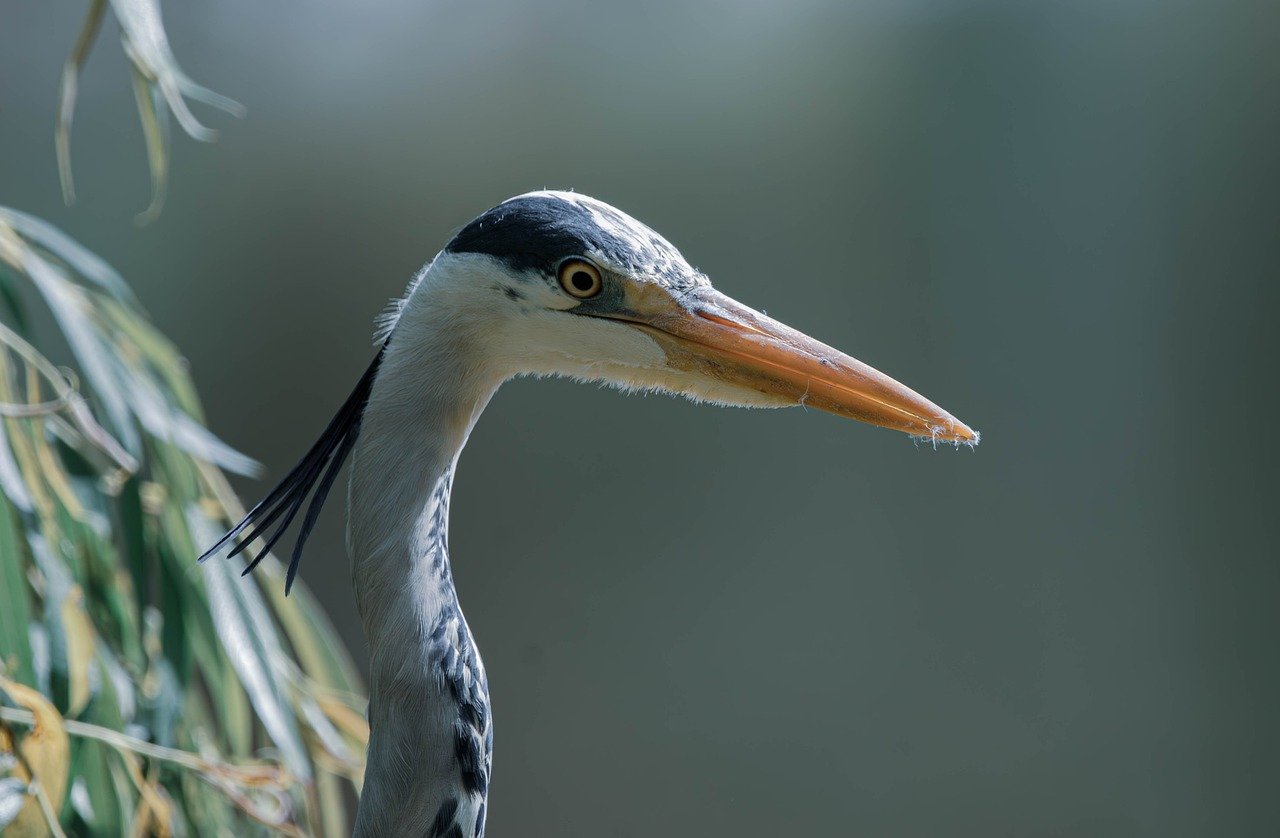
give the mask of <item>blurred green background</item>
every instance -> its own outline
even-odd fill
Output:
[[[0,201],[51,220],[117,266],[190,359],[215,431],[281,475],[313,440],[371,358],[371,319],[461,224],[504,197],[543,186],[578,189],[620,206],[666,234],[725,291],[898,377],[985,433],[977,452],[940,450],[813,411],[734,412],[547,381],[508,384],[479,423],[457,479],[451,537],[457,584],[490,673],[498,733],[489,830],[495,836],[874,834],[1265,834],[1280,830],[1277,629],[1275,394],[1280,144],[1280,7],[1270,2],[645,2],[167,3],[165,20],[179,61],[199,81],[248,105],[245,122],[200,110],[223,134],[215,146],[175,137],[171,198],[159,222],[138,231],[131,219],[147,205],[146,164],[125,63],[109,28],[83,78],[73,142],[80,205],[61,207],[52,139],[58,74],[85,5],[7,3],[0,6]],[[341,504],[332,505],[302,571],[364,661],[342,542]],[[247,501],[268,485],[240,483]]]

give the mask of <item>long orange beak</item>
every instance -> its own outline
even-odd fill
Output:
[[[979,441],[979,434],[923,396],[873,368],[706,286],[675,299],[665,290],[651,287],[634,299],[627,320],[650,335],[662,345],[673,368],[696,372],[766,395],[779,402],[815,407],[836,414],[929,439],[974,445]]]

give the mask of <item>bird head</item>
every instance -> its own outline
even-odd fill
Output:
[[[251,571],[282,535],[315,489],[289,563],[286,592],[296,576],[303,547],[338,471],[355,444],[376,389],[375,380],[385,385],[381,405],[393,425],[400,409],[418,413],[428,387],[458,402],[453,430],[459,447],[487,398],[501,381],[520,375],[561,375],[631,390],[663,391],[717,404],[758,407],[808,406],[932,440],[977,445],[979,434],[924,397],[873,368],[720,293],[669,242],[643,224],[611,206],[579,194],[546,191],[517,196],[484,213],[463,228],[420,274],[383,322],[379,337],[383,348],[325,431],[294,469],[232,529],[200,557],[202,561],[244,532],[233,556],[276,527],[244,572]],[[458,398],[457,387],[470,388],[472,399]]]
[[[496,379],[528,374],[565,376],[627,389],[669,392],[716,404],[759,407],[808,406],[937,441],[976,444],[979,435],[940,407],[879,371],[722,294],[663,237],[618,209],[578,193],[543,191],[517,196],[482,214],[456,234],[408,294],[393,340],[426,318],[471,325],[464,329]]]

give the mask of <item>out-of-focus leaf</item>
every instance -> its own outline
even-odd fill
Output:
[[[145,644],[148,657],[148,669],[143,681],[143,702],[149,713],[149,727],[153,739],[159,744],[170,747],[176,743],[175,728],[183,707],[181,684],[170,661],[162,654],[159,636],[163,620],[156,609],[149,609],[144,619],[146,636]]]
[[[93,823],[96,819],[93,801],[85,777],[85,773],[81,770],[77,770],[77,764],[73,757],[72,780],[69,796],[72,811],[85,823]]]
[[[35,719],[34,725],[17,744],[17,750],[23,758],[17,770],[19,777],[29,783],[35,780],[39,782],[55,813],[59,811],[67,791],[70,756],[70,745],[62,717],[50,702],[36,690],[0,675],[0,687],[13,703],[30,711]],[[36,799],[30,798],[10,828],[17,835],[42,835],[47,831],[43,814]]]
[[[76,717],[83,711],[91,696],[91,672],[94,664],[95,642],[95,632],[84,610],[84,597],[81,587],[74,584],[61,604],[62,621],[66,634],[66,648],[69,684],[68,717]]]
[[[0,443],[10,455],[0,469],[0,636],[10,678],[30,683],[69,715],[74,799],[58,806],[70,833],[137,834],[141,831],[234,835],[254,823],[291,836],[343,829],[338,782],[360,785],[366,729],[358,676],[320,608],[301,586],[289,600],[283,599],[283,569],[270,555],[254,579],[241,579],[226,563],[197,567],[193,560],[239,510],[221,469],[248,469],[250,461],[222,444],[202,426],[199,401],[180,353],[147,319],[112,271],[48,225],[0,208],[0,262],[13,268],[8,276],[29,281],[51,306],[77,360],[75,372],[57,369],[31,343],[0,321]],[[132,454],[116,440],[136,440]]]
[[[164,788],[153,782],[146,781],[134,815],[134,833],[141,836],[150,835],[160,838],[167,838],[173,834],[174,808],[171,800]]]
[[[67,265],[79,275],[94,285],[106,291],[114,298],[128,305],[137,305],[136,297],[121,275],[104,260],[46,221],[10,207],[0,206],[0,218],[22,237],[32,242]]]
[[[27,786],[25,782],[17,778],[9,777],[0,780],[0,829],[3,829],[15,820],[26,802]]]
[[[126,339],[156,374],[159,384],[166,389],[177,407],[194,420],[202,421],[202,414],[199,399],[188,373],[187,363],[182,357],[177,347],[134,310],[112,299],[103,299],[102,311],[122,342]]]
[[[22,265],[46,301],[85,375],[94,386],[95,393],[109,416],[111,429],[129,453],[136,458],[141,452],[141,442],[128,405],[126,394],[114,376],[110,364],[110,355],[87,317],[85,292],[60,275],[50,264],[28,251],[24,256]]]
[[[158,0],[111,0],[111,5],[122,28],[126,53],[139,72],[156,86],[186,132],[196,140],[211,140],[216,136],[214,132],[201,124],[187,107],[184,97],[191,97],[236,115],[243,115],[243,106],[233,100],[198,85],[180,69],[170,47],[162,22]]]
[[[55,132],[55,144],[64,202],[69,205],[74,203],[75,197],[70,157],[70,133],[78,87],[79,73],[96,39],[106,7],[106,0],[91,0],[90,7],[76,42],[64,65],[60,83],[58,103],[58,120]]]
[[[242,753],[250,751],[252,746],[253,720],[247,695],[240,687],[235,667],[225,655],[222,658],[224,669],[220,699],[220,708],[224,734],[233,752]]]
[[[135,472],[139,464],[96,421],[81,395],[75,391],[66,377],[32,346],[19,335],[0,323],[0,345],[18,357],[25,369],[25,398],[21,398],[7,358],[0,355],[0,397],[4,401],[3,411],[17,466],[32,479],[27,489],[39,495],[42,476],[47,483],[53,476],[24,463],[22,454],[43,455],[47,466],[50,443],[40,431],[42,422],[50,435],[70,448],[89,465],[130,473]],[[41,384],[43,380],[52,391],[53,398],[41,402]],[[121,482],[111,473],[98,475],[110,484]],[[12,231],[0,224],[0,244],[4,244],[6,233]],[[29,437],[26,447],[33,450],[26,452],[20,443]],[[56,470],[60,479],[63,467],[57,464]],[[46,508],[39,497],[35,505]],[[27,424],[15,425],[20,420]]]
[[[110,7],[122,29],[122,43],[134,77],[137,102],[147,146],[152,185],[152,204],[138,219],[141,224],[153,220],[161,207],[167,182],[169,145],[168,116],[171,109],[186,133],[197,140],[210,141],[216,137],[215,132],[201,124],[187,106],[186,97],[199,100],[237,116],[242,116],[245,110],[239,103],[196,84],[178,66],[163,27],[158,0],[111,0]],[[107,5],[106,0],[92,0],[78,38],[64,65],[59,94],[58,119],[55,135],[59,172],[65,201],[70,204],[75,198],[70,157],[70,136],[80,71],[97,37]]]
[[[132,723],[137,711],[136,691],[129,674],[119,662],[111,651],[99,645],[99,660],[106,677],[113,700],[115,718],[106,720],[120,730]]]
[[[122,359],[113,339],[122,333],[150,348],[160,342],[146,335],[154,330],[137,316],[131,318],[119,316],[128,294],[115,288],[124,282],[94,256],[68,240],[58,230],[15,211],[0,207],[0,261],[6,261],[27,275],[47,302],[85,375],[109,417],[111,430],[129,454],[122,466],[130,471],[137,466],[131,461],[141,453],[137,424],[160,439],[168,440],[189,453],[237,473],[252,475],[259,469],[256,462],[225,445],[184,411],[168,402],[148,365],[132,365]],[[77,283],[59,266],[28,245],[25,239],[36,240],[76,247],[56,252],[82,271],[80,275],[111,292],[117,307],[96,303],[93,292]],[[67,408],[72,419],[79,419],[83,430],[96,444],[112,453],[110,444],[98,438],[87,425],[82,401],[70,398]],[[182,363],[175,354],[154,360],[171,367]]]
[[[223,644],[260,719],[279,749],[285,765],[300,778],[311,778],[310,764],[287,699],[273,672],[273,661],[284,654],[264,603],[252,585],[243,584],[231,565],[216,556],[201,566],[214,621]],[[204,543],[214,543],[219,532],[197,509],[187,512],[193,534]]]
[[[47,487],[56,498],[60,523],[64,523],[64,531],[80,530],[80,523],[87,520],[84,510],[71,484],[62,464],[48,438],[33,435],[34,450]]]
[[[317,623],[308,619],[307,615],[319,611],[320,607],[308,590],[295,587],[291,596],[284,593],[284,571],[277,563],[263,563],[254,577],[261,577],[260,588],[271,602],[303,667],[312,677],[325,680],[341,691],[355,694],[364,692],[361,680],[331,625],[327,622]],[[297,600],[299,606],[290,607],[290,599]]]
[[[0,780],[0,830],[14,821],[22,809],[26,799],[27,791],[27,786],[25,782],[17,778],[9,777]]]
[[[168,405],[155,382],[132,372],[122,364],[118,364],[118,380],[127,393],[132,411],[144,428],[157,438],[171,442],[182,450],[235,473],[251,476],[257,473],[259,467],[256,461],[232,449],[184,413]]]
[[[303,668],[312,678],[322,680],[343,692],[355,694],[364,692],[361,680],[328,620],[316,621],[306,616],[321,611],[320,607],[306,588],[295,588],[291,597],[286,597],[284,586],[285,573],[277,562],[267,561],[260,566],[254,576],[280,622]],[[227,508],[232,519],[239,520],[245,514],[223,475],[202,465],[201,474],[213,493]]]
[[[33,511],[33,503],[7,438],[7,435],[0,433],[0,490],[20,511],[29,512]]]
[[[134,219],[140,225],[145,225],[156,219],[162,210],[167,192],[168,178],[168,164],[170,137],[168,111],[158,89],[153,86],[147,76],[136,65],[131,68],[134,94],[145,143],[151,186],[151,196],[149,206]]]
[[[354,709],[347,704],[331,696],[320,695],[317,700],[327,717],[346,735],[362,747],[367,747],[370,733],[368,722],[364,714]]]
[[[110,786],[114,794],[117,813],[115,819],[123,825],[119,834],[132,834],[133,821],[132,816],[135,804],[135,793],[120,759],[108,758],[104,761],[109,771]]]
[[[57,695],[61,697],[68,681],[67,648],[66,628],[62,621],[62,605],[75,582],[68,568],[50,548],[50,539],[56,544],[61,541],[61,535],[52,526],[52,522],[45,520],[48,527],[44,533],[28,532],[28,545],[44,584],[43,596],[44,608],[43,624],[48,642],[50,671],[58,687]]]
[[[15,279],[9,271],[0,266],[0,302],[8,312],[18,330],[25,333],[29,330],[29,326],[24,305],[17,293],[14,285]]]
[[[28,632],[30,617],[27,581],[25,577],[26,550],[18,533],[12,507],[0,497],[0,562],[0,657],[7,667],[12,667],[11,674],[20,682],[31,685],[36,683]]]
[[[348,764],[355,761],[354,755],[350,753],[349,746],[315,699],[307,695],[301,695],[297,701],[302,711],[302,716],[319,743],[329,755]]]
[[[16,388],[10,383],[11,371],[8,357],[0,351],[0,401],[4,406],[0,411],[0,490],[21,512],[33,512],[34,502],[26,484],[22,466],[9,440],[10,435],[21,435],[22,430],[18,419],[7,414],[19,414],[25,406],[16,403]],[[0,324],[0,336],[7,332]],[[19,445],[25,445],[25,438],[19,438]],[[27,449],[23,448],[20,453],[27,454]],[[31,470],[31,463],[26,467]]]
[[[346,813],[342,803],[341,789],[337,776],[328,770],[319,769],[316,778],[316,795],[319,801],[324,836],[341,836],[350,834]]]
[[[51,673],[52,667],[49,636],[46,628],[40,621],[32,620],[28,626],[28,639],[32,655],[32,664],[35,674],[34,686],[43,694],[48,695],[52,694],[51,681]]]

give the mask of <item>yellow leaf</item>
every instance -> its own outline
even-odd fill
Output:
[[[323,695],[315,697],[325,714],[336,726],[362,746],[367,747],[369,738],[369,724],[363,715],[338,699],[328,696]]]
[[[95,637],[93,626],[84,608],[84,593],[78,585],[73,585],[62,603],[61,612],[62,621],[66,636],[69,684],[68,715],[74,717],[83,711],[91,696],[90,668],[93,664]]]
[[[62,717],[51,703],[36,690],[0,676],[0,686],[15,703],[31,712],[34,717],[34,724],[30,730],[17,744],[17,752],[23,757],[14,773],[22,779],[29,782],[33,779],[27,772],[28,766],[48,798],[55,813],[60,810],[67,790],[70,756],[69,741]],[[5,838],[46,835],[50,831],[36,798],[32,797],[27,802],[18,817],[5,831]]]
[[[160,786],[154,771],[149,779],[144,776],[140,760],[134,754],[121,754],[130,778],[139,792],[139,797],[132,821],[131,838],[146,838],[150,836],[157,838],[172,838],[173,806],[172,800],[164,788]]]
[[[133,835],[143,838],[150,836],[157,838],[168,838],[172,837],[173,805],[169,796],[162,787],[154,783],[148,782],[140,796],[134,817]]]

